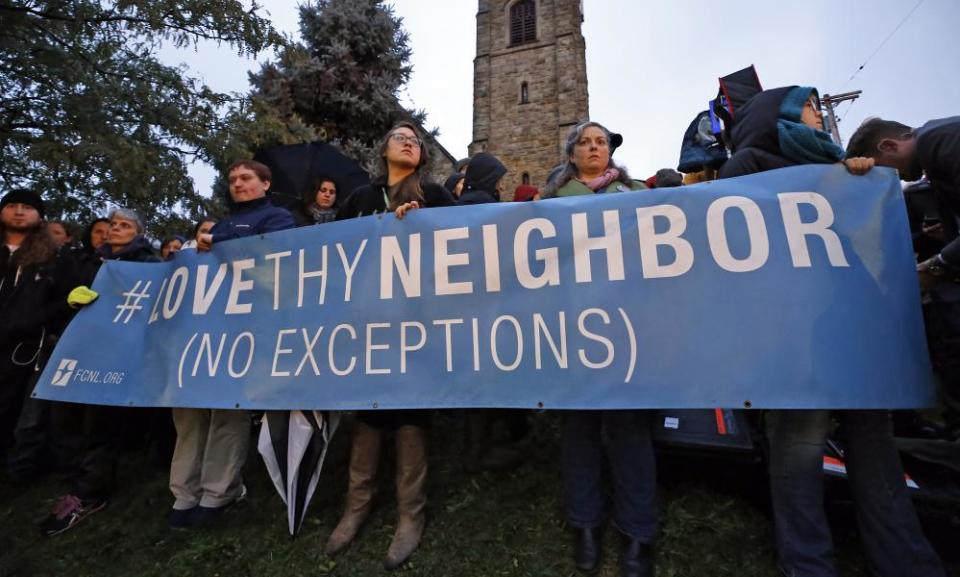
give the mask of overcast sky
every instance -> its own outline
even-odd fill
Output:
[[[732,0],[722,3],[693,0],[634,1],[626,0],[584,0],[584,30],[591,118],[624,135],[624,143],[615,156],[637,178],[644,178],[662,167],[676,167],[682,135],[692,119],[718,91],[717,78],[754,63],[765,88],[796,84],[816,86],[822,94],[864,90],[860,100],[839,107],[841,136],[846,140],[865,117],[882,116],[916,126],[929,119],[960,114],[960,36],[956,29],[960,16],[958,0],[925,0],[892,37],[888,37],[916,5],[917,0],[882,0],[779,2],[764,0]],[[473,0],[397,0],[394,5],[411,37],[413,76],[401,100],[428,113],[427,127],[439,127],[441,143],[455,156],[464,156],[472,137],[472,82],[477,2]],[[247,72],[259,66],[256,61],[238,58],[230,49],[205,46],[196,51],[165,51],[165,60],[188,65],[190,72],[218,91],[248,91]],[[297,1],[266,0],[266,9],[276,28],[299,39]],[[197,165],[191,171],[200,192],[208,195],[213,178],[212,168]]]

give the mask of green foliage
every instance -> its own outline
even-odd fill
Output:
[[[349,447],[349,423],[345,423],[335,436],[300,535],[294,540],[287,535],[286,511],[252,445],[244,477],[250,492],[246,500],[227,512],[219,525],[208,530],[180,531],[168,529],[163,518],[174,501],[167,486],[168,463],[154,463],[147,450],[126,454],[119,470],[118,488],[109,506],[66,533],[53,538],[41,538],[37,525],[64,487],[57,478],[15,489],[0,477],[0,575],[12,577],[109,576],[164,577],[186,575],[211,576],[387,576],[381,566],[396,523],[391,442],[385,442],[376,509],[354,543],[336,559],[325,558],[322,547],[342,512]],[[436,412],[431,432],[427,514],[428,521],[423,543],[402,572],[403,576],[514,577],[573,577],[580,574],[573,567],[570,536],[563,523],[561,478],[559,467],[559,413],[535,414],[527,462],[512,473],[465,474],[458,412]],[[706,460],[697,469],[678,476],[670,463],[661,467],[662,529],[657,545],[657,575],[664,577],[715,576],[762,577],[777,575],[771,520],[748,496],[765,490],[745,480],[724,491],[711,472],[725,464]],[[868,575],[855,532],[835,531],[840,574],[857,577]],[[618,538],[609,523],[604,536],[604,559],[598,577],[617,577]]]
[[[185,48],[206,40],[227,44],[241,54],[250,55],[284,42],[254,5],[249,9],[239,0],[0,0],[0,187],[32,186],[52,202],[48,214],[84,221],[104,212],[108,205],[124,205],[142,212],[154,233],[161,233],[185,217],[204,211],[204,200],[194,189],[185,167],[193,159],[208,160],[211,143],[221,130],[225,113],[237,102],[187,77],[187,69],[160,64],[155,54],[163,43]]]
[[[421,124],[425,118],[422,111],[407,112],[398,102],[398,93],[411,75],[409,38],[393,9],[381,0],[315,0],[300,7],[301,43],[286,45],[275,61],[264,65],[259,72],[251,75],[252,90],[248,106],[233,117],[224,149],[220,153],[220,168],[239,157],[250,157],[257,148],[274,145],[300,143],[321,139],[337,144],[349,155],[369,165],[374,145],[393,124],[402,119],[411,119]]]

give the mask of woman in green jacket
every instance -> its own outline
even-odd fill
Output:
[[[563,412],[561,448],[561,465],[564,489],[564,506],[567,525],[574,530],[574,560],[578,569],[585,572],[594,572],[600,565],[602,528],[607,507],[602,478],[604,444],[601,438],[606,434],[606,446],[613,486],[611,511],[613,524],[621,537],[620,572],[621,577],[647,577],[653,574],[653,543],[657,528],[655,464],[651,436],[650,412],[639,410],[570,410]],[[568,136],[565,149],[566,160],[559,175],[548,184],[543,198],[549,198],[644,189],[645,184],[630,179],[626,171],[611,160],[612,151],[623,141],[621,137],[594,121],[578,125]]]
[[[611,132],[597,122],[585,122],[575,127],[568,137],[565,147],[566,159],[558,176],[550,181],[544,191],[542,198],[550,198],[645,189],[647,188],[643,182],[631,179],[625,168],[615,164],[612,158],[612,153],[622,142],[622,136]]]

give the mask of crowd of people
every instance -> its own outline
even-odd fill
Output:
[[[241,473],[247,458],[252,422],[248,412],[189,408],[137,409],[40,401],[29,396],[44,364],[74,312],[97,297],[88,287],[103,261],[162,262],[182,250],[206,251],[237,238],[389,212],[401,219],[412,210],[500,202],[508,167],[492,153],[479,152],[441,185],[428,178],[429,148],[418,126],[402,121],[387,132],[376,151],[379,168],[369,184],[344,192],[333,177],[321,176],[303,197],[298,211],[272,205],[270,168],[256,161],[240,160],[227,169],[231,211],[224,218],[198,221],[191,237],[175,236],[164,240],[158,253],[147,239],[140,215],[121,207],[90,223],[80,236],[69,223],[45,219],[45,203],[37,192],[26,189],[8,191],[0,203],[0,424],[8,477],[19,483],[31,482],[54,462],[71,473],[72,485],[43,523],[43,533],[53,537],[106,506],[112,495],[121,443],[115,428],[137,410],[136,426],[153,437],[170,463],[169,487],[174,499],[167,521],[173,529],[198,529],[209,525],[247,493]],[[839,422],[864,547],[873,575],[895,577],[933,577],[945,575],[940,559],[924,535],[903,480],[903,468],[894,444],[891,411],[767,410],[763,420],[770,449],[769,478],[779,564],[784,576],[835,576],[830,529],[824,508],[822,459],[824,443],[834,421]],[[938,247],[917,266],[921,283],[930,295],[960,279],[960,117],[936,121],[916,129],[889,120],[871,119],[859,127],[845,151],[824,131],[818,92],[810,87],[792,86],[759,92],[743,105],[723,136],[732,155],[718,170],[722,179],[798,165],[842,163],[852,175],[863,175],[879,165],[897,168],[904,180],[928,179],[935,192],[941,216],[935,227],[926,221],[917,234]],[[619,573],[629,577],[654,575],[653,550],[659,524],[650,411],[641,410],[563,411],[560,461],[566,522],[573,535],[573,563],[586,574],[599,568],[606,512],[620,538]],[[370,515],[377,487],[376,477],[387,437],[395,441],[397,524],[384,564],[388,571],[399,567],[415,552],[425,534],[430,410],[357,411],[351,433],[348,481],[343,514],[326,542],[325,553],[333,557],[348,547]],[[609,193],[640,193],[649,187],[680,186],[682,175],[666,170],[645,181],[635,180],[612,156],[624,137],[595,122],[585,122],[571,129],[559,164],[541,189],[522,184],[512,194],[516,203]],[[523,461],[520,444],[529,429],[523,411],[465,411],[465,465],[469,471],[512,468]],[[957,431],[956,367],[940,362],[950,425]],[[604,459],[609,462],[611,504],[603,483]],[[960,327],[944,341],[956,350]],[[490,429],[497,425],[508,432],[491,441]]]

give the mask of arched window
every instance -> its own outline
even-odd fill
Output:
[[[523,104],[529,103],[529,96],[528,83],[525,81],[521,83],[520,98],[520,103]]]
[[[511,6],[510,11],[510,45],[516,45],[536,41],[536,5],[535,0],[520,0]]]
[[[522,184],[527,185],[531,184],[530,183],[530,177],[529,173],[525,172],[523,173],[522,174]]]

